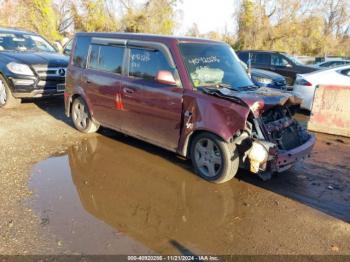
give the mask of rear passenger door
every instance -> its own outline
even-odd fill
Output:
[[[121,112],[118,107],[121,84],[124,78],[122,74],[125,50],[125,41],[120,40],[97,38],[93,38],[90,47],[87,64],[87,67],[82,77],[86,87],[85,91],[93,108],[94,116],[99,122],[105,126],[111,127],[118,130],[122,129]]]
[[[128,58],[127,67],[128,80],[122,83],[121,92],[123,107],[123,125],[127,132],[132,135],[152,143],[174,151],[177,150],[180,135],[182,108],[182,100],[183,90],[180,83],[175,66],[169,51],[165,46],[161,45],[142,42],[131,42],[128,45]],[[167,71],[172,72],[173,76],[178,80],[178,85],[172,85],[160,83],[156,81],[156,76],[159,71]]]

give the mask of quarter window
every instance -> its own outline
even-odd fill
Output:
[[[104,71],[116,73],[121,74],[122,72],[122,68],[124,53],[124,47],[116,46],[95,45],[91,45],[89,60],[89,68]]]
[[[130,76],[140,78],[151,81],[154,81],[158,71],[163,70],[169,71],[173,72],[173,68],[169,65],[166,58],[162,52],[158,50],[152,50],[137,48],[130,48],[129,74]]]

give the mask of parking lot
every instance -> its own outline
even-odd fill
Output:
[[[209,183],[197,177],[192,171],[190,163],[174,154],[107,129],[103,129],[96,135],[84,135],[75,130],[69,120],[64,116],[63,102],[61,98],[24,103],[16,109],[2,110],[0,114],[0,145],[2,149],[0,153],[0,203],[0,254],[214,254],[350,254],[350,158],[349,154],[350,140],[346,138],[317,134],[317,141],[310,159],[299,163],[295,168],[265,183],[246,171],[241,171],[232,181],[219,185]],[[296,118],[305,124],[309,117],[299,114]]]

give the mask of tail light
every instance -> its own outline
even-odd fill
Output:
[[[306,80],[302,78],[297,78],[295,82],[295,85],[308,86],[312,86],[312,83],[311,83]]]

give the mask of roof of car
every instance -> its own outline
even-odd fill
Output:
[[[20,28],[6,28],[0,27],[0,33],[12,33],[17,34],[15,33],[24,34],[36,34],[36,33]]]
[[[151,34],[135,33],[112,32],[107,32],[99,33],[101,32],[88,33],[84,32],[80,32],[75,34],[78,36],[82,36],[103,37],[112,37],[124,39],[126,38],[129,39],[137,40],[152,41],[171,42],[175,41],[180,42],[193,42],[214,43],[224,43],[220,41],[219,41],[201,38],[189,37],[178,36],[162,35]]]
[[[338,66],[336,67],[326,68],[312,72],[304,74],[299,74],[302,75],[316,75],[320,73],[330,72],[335,71],[339,71],[346,70],[350,69],[350,65],[349,64],[347,65]]]
[[[269,53],[284,53],[286,52],[278,51],[264,50],[241,50],[236,52],[254,52]]]
[[[334,59],[336,60],[332,60],[324,61],[316,64],[332,63],[333,62],[350,62],[350,60],[346,59]]]

